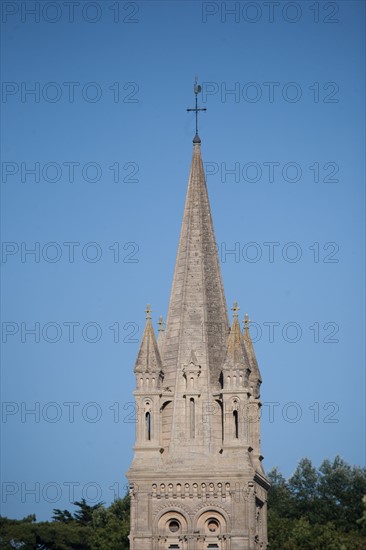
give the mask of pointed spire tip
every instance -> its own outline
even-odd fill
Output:
[[[164,323],[163,316],[159,316],[158,323],[159,328],[158,329],[159,332],[164,332]]]
[[[249,318],[249,317],[248,313],[246,313],[243,320],[244,328],[244,330],[248,330],[249,329],[249,325],[252,321]]]
[[[151,309],[150,304],[147,304],[145,312],[146,312],[146,320],[151,319]]]
[[[238,313],[240,309],[239,305],[238,307],[238,302],[236,301],[235,300],[231,309],[233,312],[233,317],[236,318],[238,317]]]

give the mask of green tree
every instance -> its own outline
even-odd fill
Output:
[[[268,476],[271,486],[268,497],[268,531],[271,550],[360,550],[366,548],[366,510],[363,515],[362,499],[366,492],[366,469],[350,466],[337,456],[333,462],[325,460],[317,471],[309,459],[302,459],[293,475],[288,481],[275,469],[270,472]]]
[[[291,515],[292,497],[287,481],[277,468],[274,468],[268,473],[267,478],[271,485],[271,488],[268,495],[268,504],[269,510],[274,510],[280,517],[288,517]]]
[[[71,513],[67,510],[63,510],[55,509],[52,511],[54,512],[52,518],[55,521],[63,523],[69,523],[75,520]]]
[[[90,527],[81,526],[76,523],[72,524],[66,524],[59,522],[44,522],[34,523],[24,520],[10,520],[6,518],[0,518],[0,548],[8,550],[12,549],[31,550],[90,550],[89,540],[91,532]]]
[[[366,495],[365,495],[362,500],[363,504],[363,512],[361,517],[357,520],[357,524],[360,526],[362,533],[366,535]]]
[[[88,505],[84,497],[81,501],[76,501],[72,503],[80,508],[74,513],[74,517],[77,522],[83,525],[90,525],[93,520],[93,513],[97,510],[101,509],[105,503],[100,502],[93,506]]]
[[[306,458],[301,459],[294,473],[290,478],[288,482],[289,489],[292,497],[291,516],[297,518],[305,517],[312,521],[316,521],[319,510],[318,509],[319,505],[318,490],[319,474],[316,469],[312,464],[311,460]]]
[[[93,531],[90,543],[91,550],[129,550],[129,542],[128,537],[130,525],[130,500],[127,495],[124,499],[115,500],[109,508],[101,508],[95,511],[93,515]]]
[[[128,536],[129,532],[130,504],[129,496],[127,495],[122,499],[116,500],[106,509],[101,502],[90,507],[84,499],[73,503],[79,508],[72,514],[67,510],[53,509],[53,522],[41,522],[37,523],[34,515],[26,517],[22,520],[12,520],[0,517],[0,549],[13,550],[17,549],[26,550],[129,550]]]
[[[324,460],[319,469],[320,474],[319,485],[319,494],[321,502],[321,521],[325,522],[330,521],[335,521],[339,527],[341,527],[347,531],[353,530],[363,511],[362,499],[366,492],[366,470],[358,467],[352,467],[337,455],[332,463],[330,460]]]

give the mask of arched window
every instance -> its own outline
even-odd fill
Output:
[[[149,442],[151,439],[151,416],[150,412],[146,412],[145,415],[146,433],[146,438]]]
[[[194,398],[190,398],[190,438],[195,438],[195,403]]]
[[[239,435],[238,415],[238,411],[236,410],[233,411],[234,425],[234,430],[235,438],[238,439]]]

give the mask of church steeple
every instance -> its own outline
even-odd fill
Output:
[[[229,323],[214,232],[200,147],[201,140],[198,135],[198,112],[207,110],[198,107],[197,97],[201,90],[196,78],[194,89],[195,97],[195,108],[186,110],[196,112],[196,132],[193,142],[193,151],[188,186],[171,293],[165,334],[163,359],[165,375],[171,386],[176,384],[176,372],[188,359],[192,349],[194,349],[198,360],[213,387],[218,387],[222,363],[224,357],[227,336],[229,332]]]
[[[196,98],[201,89],[195,81],[195,97],[196,133],[193,140],[193,152],[165,331],[162,316],[158,322],[158,342],[153,331],[150,306],[146,310],[146,324],[134,370],[136,377],[136,442],[133,461],[128,473],[130,483],[131,519],[130,550],[167,550],[173,548],[184,550],[215,548],[219,550],[267,550],[266,506],[268,485],[261,465],[260,436],[260,406],[259,391],[261,379],[249,331],[249,318],[245,319],[244,334],[240,330],[238,302],[233,305],[233,321],[230,327],[206,184],[197,125],[198,107]]]
[[[185,205],[167,319],[163,359],[165,375],[171,385],[175,385],[176,370],[189,358],[190,351],[194,348],[199,363],[210,372],[210,381],[214,386],[218,384],[229,327],[228,317],[208,196],[201,153],[200,143],[194,143],[192,159]]]

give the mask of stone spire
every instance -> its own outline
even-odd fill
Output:
[[[254,397],[259,397],[260,391],[260,385],[262,381],[261,375],[257,361],[253,345],[250,334],[249,328],[250,320],[248,315],[246,313],[243,321],[244,325],[244,331],[243,336],[244,344],[249,361],[251,370],[250,381],[251,388],[253,391]]]
[[[151,310],[149,304],[146,309],[146,323],[134,369],[134,373],[140,373],[153,372],[160,373],[162,370],[162,363],[151,319]]]
[[[260,388],[262,380],[253,345],[250,334],[249,328],[250,320],[248,315],[246,313],[243,321],[244,325],[244,331],[243,338],[246,351],[249,359],[251,371],[249,377],[249,381],[250,395],[248,405],[248,416],[251,420],[248,424],[248,433],[249,443],[252,450],[252,461],[258,473],[265,478],[262,462],[263,457],[261,451],[260,424],[260,410],[262,405],[260,399]]]
[[[160,354],[162,356],[165,337],[164,325],[164,321],[162,316],[160,316],[158,320],[158,335],[157,342]]]
[[[189,360],[190,352],[194,349],[199,363],[204,371],[208,371],[213,388],[217,387],[224,357],[229,327],[229,323],[212,221],[201,153],[200,142],[195,142],[194,146],[183,218],[177,255],[166,326],[163,361],[165,378],[170,387],[175,385],[177,371]]]
[[[250,362],[244,345],[244,341],[238,318],[238,313],[239,309],[237,302],[234,302],[232,309],[233,311],[233,320],[228,340],[226,356],[223,368],[226,369],[243,369],[249,373],[251,369]]]

